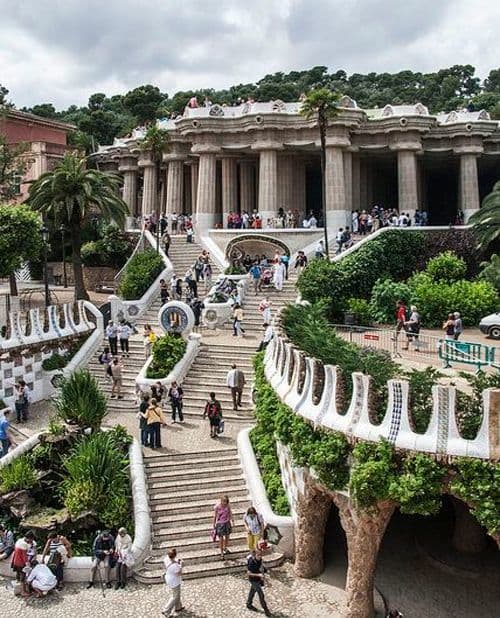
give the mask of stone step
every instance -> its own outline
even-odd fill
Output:
[[[227,484],[221,484],[206,488],[196,488],[196,492],[191,488],[183,491],[179,491],[175,488],[159,489],[152,489],[148,487],[149,500],[152,512],[157,513],[170,512],[174,517],[176,513],[171,507],[175,507],[179,503],[191,503],[191,508],[185,508],[182,512],[195,514],[201,511],[192,502],[194,494],[200,499],[210,502],[213,506],[223,493],[231,498],[246,498],[248,501],[248,491],[243,481],[238,484],[233,485]]]
[[[239,475],[220,476],[209,478],[191,478],[183,480],[172,480],[168,477],[163,480],[151,480],[147,479],[147,484],[149,492],[154,492],[158,497],[158,490],[163,490],[162,493],[167,493],[167,490],[175,490],[176,495],[180,495],[184,491],[194,490],[198,491],[209,488],[230,487],[239,487],[246,482],[240,470]]]
[[[182,579],[186,580],[226,575],[233,573],[242,573],[246,566],[235,561],[234,563],[227,561],[225,562],[202,564],[187,566],[183,571]],[[138,581],[145,584],[164,584],[164,570],[160,569],[148,570],[144,568],[134,574],[134,578]]]
[[[177,453],[156,455],[154,454],[145,455],[144,460],[147,467],[160,463],[170,463],[174,464],[183,461],[191,461],[200,460],[207,461],[207,453],[203,451],[201,452]],[[210,450],[209,454],[210,458],[210,461],[215,461],[219,458],[225,458],[230,456],[237,457],[238,453],[238,449],[229,447]]]
[[[171,461],[175,456],[166,455],[166,456],[144,458],[144,462],[145,468],[148,475],[154,475],[158,473],[169,473],[172,471],[180,471],[190,469],[194,469],[199,466],[206,467],[210,465],[212,469],[222,469],[226,467],[233,467],[239,465],[239,458],[235,455],[213,457],[211,452],[199,456],[177,461]],[[169,458],[167,461],[163,457]]]
[[[223,562],[220,555],[220,550],[217,543],[214,543],[211,548],[198,549],[188,550],[181,553],[177,545],[178,554],[186,568],[191,565],[219,563]],[[239,542],[229,546],[230,552],[227,556],[227,561],[240,561],[243,565],[246,558],[249,554],[249,550],[245,542]],[[154,555],[145,560],[144,565],[147,568],[154,569],[163,567],[164,563],[164,556],[160,555]]]
[[[178,528],[181,526],[187,526],[203,524],[210,530],[213,516],[213,508],[204,513],[184,514],[180,513],[175,516],[159,514],[152,514],[153,525],[155,530],[161,529]],[[242,518],[247,509],[236,508],[232,510],[235,520]],[[224,490],[220,490],[219,497],[224,494]],[[215,504],[217,500],[214,500],[214,506]]]
[[[210,533],[212,529],[212,525],[213,517],[206,520],[209,522],[196,523],[179,527],[174,527],[166,528],[161,525],[153,526],[153,547],[160,543],[164,543],[171,544],[174,540],[183,543],[193,538],[204,537],[210,540]],[[232,528],[232,534],[245,534],[244,526],[241,522],[242,518],[235,518],[235,524]],[[216,502],[213,502],[211,509],[212,514]],[[246,507],[243,512],[246,513]]]
[[[160,501],[156,501],[150,497],[150,502],[151,512],[157,514],[161,513],[166,515],[169,514],[174,517],[177,513],[190,514],[205,513],[213,508],[215,504],[220,497],[220,492],[203,492],[197,495],[197,500],[176,501],[176,494],[168,502]],[[250,501],[246,487],[244,493],[240,490],[227,490],[227,494],[231,501],[233,508],[239,507],[246,508]],[[194,498],[191,494],[190,499]]]
[[[210,460],[206,460],[203,467],[196,467],[189,463],[183,465],[180,463],[175,467],[167,471],[161,469],[157,470],[153,468],[147,470],[148,482],[153,481],[157,479],[182,480],[189,478],[205,477],[207,475],[212,475],[216,470],[218,474],[230,475],[236,473],[240,473],[241,469],[237,461],[231,465],[223,465],[219,462],[216,469],[213,465],[209,467],[208,464]]]
[[[176,548],[180,556],[183,557],[186,552],[197,550],[204,550],[211,549],[215,546],[208,533],[208,535],[193,537],[182,539],[176,539]],[[171,547],[171,543],[167,540],[162,541],[154,544],[154,548],[151,552],[152,556],[165,556],[167,550]],[[246,543],[247,537],[246,532],[235,532],[233,531],[230,536],[231,542],[238,546]]]

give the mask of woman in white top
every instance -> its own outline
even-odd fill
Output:
[[[182,560],[178,559],[177,556],[176,549],[174,548],[169,550],[167,557],[164,559],[165,571],[165,582],[171,593],[171,596],[164,608],[162,612],[164,616],[172,616],[174,611],[179,612],[184,609],[181,602],[182,565]]]
[[[132,539],[125,528],[121,527],[118,531],[118,534],[115,541],[115,550],[117,554],[117,581],[115,587],[116,590],[120,588],[125,588],[127,580],[127,567],[128,565],[132,566],[131,561],[131,555]]]
[[[243,519],[244,526],[247,533],[247,540],[250,551],[256,551],[259,540],[263,537],[264,529],[264,522],[262,517],[256,510],[254,506],[250,506],[247,511]]]

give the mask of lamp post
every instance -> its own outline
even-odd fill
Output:
[[[62,250],[63,272],[63,284],[64,288],[68,288],[67,281],[67,275],[65,257],[65,227],[66,226],[62,225],[60,227],[60,231],[62,239]]]
[[[42,239],[44,244],[44,277],[45,299],[45,305],[47,308],[50,304],[50,296],[48,280],[48,269],[47,265],[48,259],[48,247],[49,231],[46,226],[43,226],[41,230]]]

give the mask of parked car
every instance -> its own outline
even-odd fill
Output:
[[[481,332],[496,340],[500,339],[500,313],[498,312],[484,317],[479,324],[479,328]]]

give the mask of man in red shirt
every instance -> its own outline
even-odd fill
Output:
[[[407,317],[407,310],[404,301],[398,300],[396,303],[396,342],[399,332],[404,329],[404,325],[406,321]],[[403,344],[403,349],[408,349],[408,344],[406,341],[406,348]]]

